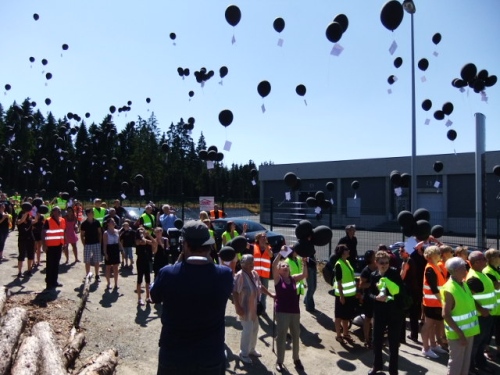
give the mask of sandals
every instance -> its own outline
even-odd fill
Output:
[[[354,342],[353,338],[348,334],[347,335],[343,335],[344,340],[351,342]]]
[[[345,339],[341,336],[336,336],[336,338],[335,338],[337,342],[342,343],[340,344],[345,344]]]
[[[147,298],[146,301],[146,303],[150,304],[154,303],[153,302],[151,298]]]
[[[141,299],[139,300],[138,301],[138,305],[140,306],[144,306],[145,304],[143,300]]]

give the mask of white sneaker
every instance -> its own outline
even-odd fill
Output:
[[[437,345],[433,347],[430,347],[430,351],[431,350],[435,353],[443,354],[447,354],[448,352],[439,345]]]
[[[422,354],[427,357],[434,359],[440,358],[439,357],[435,352],[434,352],[430,349],[429,348],[426,352],[423,348],[422,350]]]
[[[239,357],[242,362],[249,364],[253,364],[253,362],[251,358],[247,356],[245,356],[241,354],[240,353]]]
[[[256,357],[262,357],[262,354],[259,352],[255,350],[251,352],[250,351],[250,355]]]

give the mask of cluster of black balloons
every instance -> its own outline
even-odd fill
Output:
[[[431,234],[435,238],[439,238],[443,235],[444,231],[443,227],[440,225],[436,225],[431,228],[430,222],[430,214],[428,210],[424,208],[418,208],[413,214],[409,211],[401,211],[398,215],[397,220],[401,228],[403,234],[407,237],[415,236],[418,241],[426,241]]]
[[[80,122],[82,119],[78,114],[70,112],[68,112],[67,115],[67,119],[70,120],[74,120],[78,122]]]
[[[297,177],[295,173],[291,172],[289,172],[285,174],[284,179],[285,184],[292,190],[299,190],[301,186],[301,179]]]
[[[332,230],[327,226],[321,225],[314,228],[311,222],[307,220],[301,220],[295,228],[295,234],[298,241],[293,245],[293,249],[300,257],[312,257],[315,253],[315,246],[324,246],[330,243],[333,235]]]
[[[226,20],[230,25],[234,27],[235,26],[240,22],[241,18],[241,12],[237,5],[231,5],[226,8],[225,15]]]
[[[327,27],[325,33],[328,40],[333,43],[337,43],[341,38],[343,34],[347,30],[349,23],[347,16],[344,14],[338,14],[334,19]]]
[[[474,63],[469,63],[464,65],[460,72],[461,78],[455,78],[452,82],[452,86],[458,88],[462,88],[468,86],[473,89],[475,93],[479,93],[483,91],[487,87],[491,87],[495,85],[497,81],[497,75],[489,75],[488,71],[484,69],[479,71]]]
[[[310,207],[319,207],[323,210],[324,208],[325,210],[331,208],[332,206],[331,200],[325,200],[325,193],[322,191],[317,191],[314,197],[308,197],[306,200],[306,204]],[[332,182],[326,182],[326,187],[328,191],[333,192],[334,190],[334,183]]]
[[[397,187],[408,188],[410,184],[411,180],[411,178],[410,174],[406,173],[402,173],[402,174],[397,170],[393,170],[390,174],[390,180],[393,185]]]
[[[212,161],[221,162],[224,158],[224,154],[220,152],[218,152],[218,148],[216,146],[212,145],[205,150],[200,150],[198,156],[199,156],[201,160],[207,161]]]
[[[189,68],[185,68],[179,67],[177,69],[178,74],[182,77],[186,77],[190,75],[190,71]]]
[[[454,109],[454,105],[450,102],[445,102],[447,103],[444,103],[441,109],[434,112],[434,118],[437,120],[443,120],[446,116],[450,116],[452,113]],[[425,99],[422,104],[422,108],[426,111],[430,110],[431,106],[432,108],[432,103],[429,99]]]
[[[196,80],[198,83],[202,83],[207,81],[214,76],[214,72],[213,70],[207,71],[208,70],[204,67],[202,67],[199,71],[195,71],[194,73]]]
[[[189,131],[192,131],[194,128],[195,119],[193,117],[189,117],[187,121],[188,122],[183,125],[183,128]]]

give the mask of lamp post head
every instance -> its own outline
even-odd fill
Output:
[[[405,11],[410,14],[414,14],[416,12],[416,8],[413,0],[404,0],[402,5]]]

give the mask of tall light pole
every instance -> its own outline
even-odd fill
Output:
[[[411,211],[415,211],[417,208],[417,185],[416,162],[416,112],[415,77],[415,65],[414,42],[414,13],[417,11],[413,0],[403,0],[403,7],[406,12],[410,14],[411,18],[411,62],[412,84],[412,138],[411,168],[410,175],[411,173],[410,194]]]

